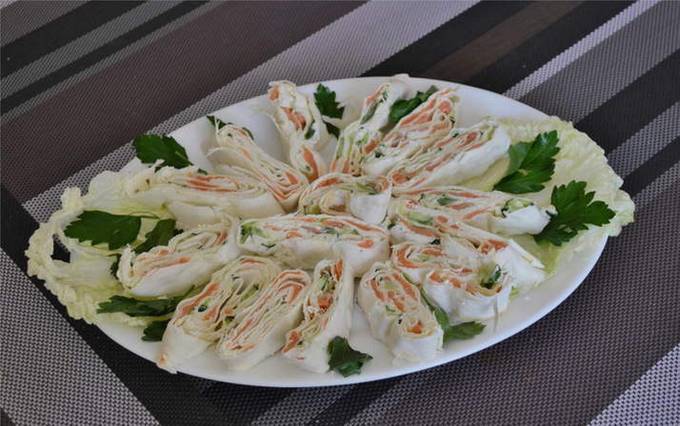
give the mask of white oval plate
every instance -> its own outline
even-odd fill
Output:
[[[211,350],[178,368],[183,373],[214,380],[238,384],[277,387],[313,387],[367,382],[415,372],[443,364],[477,352],[503,340],[526,328],[550,312],[571,294],[587,276],[599,258],[606,243],[605,236],[597,244],[574,255],[571,259],[560,266],[553,277],[528,293],[513,300],[494,328],[493,321],[489,321],[484,332],[473,339],[449,342],[435,359],[419,363],[395,362],[388,349],[371,336],[367,322],[356,303],[350,340],[351,347],[374,356],[363,368],[361,374],[345,378],[335,372],[316,374],[299,369],[279,355],[273,356],[249,371],[229,371]],[[439,87],[457,87],[461,102],[460,125],[469,126],[486,116],[532,120],[546,118],[545,114],[519,102],[485,90],[459,84],[435,80],[412,78],[412,85],[419,90],[425,90],[432,85]],[[264,95],[223,108],[213,114],[221,119],[248,127],[253,133],[258,144],[276,158],[283,159],[276,129],[269,118],[263,112],[268,102]],[[323,83],[336,92],[339,101],[346,104],[345,121],[355,120],[359,115],[361,100],[387,79],[383,77],[372,77],[329,81]],[[186,149],[190,160],[204,169],[212,169],[204,154],[213,128],[205,118],[201,118],[171,133]],[[141,329],[113,323],[99,324],[103,332],[123,347],[148,360],[155,362],[160,344],[141,341]],[[316,88],[317,83],[299,87],[301,91],[311,95]]]

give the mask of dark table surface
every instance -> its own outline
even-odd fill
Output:
[[[1,18],[2,264],[0,404],[3,424],[232,424],[236,423],[561,424],[680,424],[680,150],[680,2],[494,2],[384,3],[326,2],[228,3],[180,2],[114,2],[3,2]],[[609,243],[599,263],[581,287],[547,317],[512,338],[462,360],[408,376],[365,384],[317,389],[274,389],[240,386],[166,373],[114,343],[95,327],[71,319],[39,280],[27,277],[24,253],[30,233],[58,207],[58,197],[66,186],[83,186],[99,171],[119,168],[133,157],[129,141],[142,132],[167,132],[218,108],[265,92],[268,81],[286,78],[302,84],[321,80],[400,73],[456,81],[495,91],[571,121],[603,147],[637,205],[636,222]]]

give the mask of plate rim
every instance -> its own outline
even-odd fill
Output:
[[[551,297],[548,303],[542,304],[537,312],[518,321],[510,328],[501,332],[495,331],[477,344],[453,351],[452,356],[396,366],[387,374],[383,372],[364,375],[360,374],[347,377],[338,376],[324,382],[312,383],[287,380],[283,381],[267,381],[254,376],[252,380],[241,380],[237,378],[228,380],[211,374],[180,366],[176,371],[183,374],[224,383],[271,388],[314,388],[364,383],[398,377],[413,373],[427,370],[456,361],[491,347],[530,327],[543,318],[564,302],[585,280],[598,262],[606,246],[608,239],[607,235],[602,235],[593,245],[584,251],[589,252],[584,265],[575,278],[570,281],[570,285],[563,287]],[[126,350],[152,363],[154,368],[158,368],[155,364],[155,359],[145,354],[135,346],[124,344],[124,339],[116,333],[117,328],[135,329],[139,328],[107,321],[94,324],[109,338]],[[528,105],[493,91],[456,82],[408,76],[417,83],[454,85],[481,92],[518,104],[545,118],[550,116]],[[298,86],[304,90],[319,84],[333,85],[339,83],[347,84],[357,80],[381,82],[394,76],[370,76],[319,81]],[[263,94],[244,99],[211,112],[205,115],[218,115],[223,110],[243,103],[252,102],[267,95]],[[167,133],[171,137],[205,117],[201,116]],[[120,169],[124,170],[135,162],[134,158]],[[291,368],[297,368],[291,364]]]

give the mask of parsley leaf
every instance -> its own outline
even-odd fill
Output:
[[[234,123],[229,122],[227,123],[216,117],[211,115],[205,116],[216,129],[218,131],[223,127],[227,125],[231,125]],[[254,139],[253,133],[246,127],[241,126],[237,126],[239,127],[245,131],[251,139]]]
[[[346,338],[337,336],[328,344],[328,352],[330,356],[329,361],[329,365],[330,369],[337,371],[345,377],[355,374],[359,374],[363,364],[371,360],[373,356],[352,349]]]
[[[143,335],[141,339],[148,342],[161,341],[164,333],[170,320],[168,319],[166,320],[154,321],[149,324],[143,331]]]
[[[175,230],[175,219],[163,219],[158,221],[152,230],[145,235],[146,240],[135,248],[134,251],[138,254],[149,250],[158,245],[166,245],[171,238],[179,233]]]
[[[509,150],[510,163],[505,177],[494,186],[494,190],[517,194],[541,191],[545,187],[543,183],[548,182],[554,173],[555,163],[555,156],[559,151],[557,144],[559,140],[557,131],[553,131],[540,134],[531,142],[522,142],[511,146]]]
[[[496,283],[500,278],[502,273],[501,269],[499,265],[496,265],[491,275],[481,282],[481,286],[487,289],[491,289]]]
[[[182,295],[166,299],[146,300],[140,300],[128,297],[117,295],[112,296],[109,300],[100,303],[97,309],[97,313],[113,313],[120,312],[132,317],[143,316],[159,316],[166,315],[174,311],[178,303],[188,295],[190,291]]]
[[[322,115],[332,118],[342,118],[344,110],[336,100],[336,93],[324,85],[323,84],[319,84],[314,94],[315,102]]]
[[[328,132],[333,135],[337,138],[339,138],[340,133],[340,129],[336,126],[328,122],[326,122],[324,121],[325,124]]]
[[[114,261],[111,266],[110,269],[110,271],[113,277],[116,278],[117,278],[117,269],[118,271],[121,256],[120,254],[116,254],[114,257]]]
[[[251,222],[246,222],[241,224],[240,237],[240,242],[243,244],[246,240],[252,236],[258,236],[262,238],[267,238],[267,234],[261,229],[257,225],[257,223]]]
[[[430,95],[431,95],[438,90],[435,86],[431,86],[426,92],[420,92],[419,90],[414,98],[398,100],[392,106],[389,115],[389,124],[395,124],[402,118],[407,115],[428,99]]]
[[[378,194],[378,192],[374,186],[368,183],[357,182],[356,181],[355,186],[359,191],[367,193],[369,195],[374,195]]]
[[[138,136],[133,143],[138,158],[145,164],[152,164],[159,160],[163,160],[161,166],[168,166],[176,168],[184,168],[192,165],[188,158],[186,151],[174,138],[167,136],[147,134]]]
[[[448,195],[444,195],[442,196],[436,200],[437,202],[440,206],[445,206],[450,204],[456,200],[455,198],[449,197]]]
[[[585,192],[586,182],[580,181],[572,181],[565,185],[557,186],[553,188],[551,196],[551,203],[557,210],[557,214],[550,214],[551,220],[541,233],[534,236],[536,242],[547,241],[557,246],[574,238],[579,231],[588,229],[587,224],[599,226],[609,223],[616,214],[602,201],[593,201],[595,192]]]
[[[213,127],[215,127],[218,131],[223,127],[227,125],[227,123],[216,117],[211,115],[209,115],[205,117],[209,120]]]
[[[443,341],[445,343],[451,340],[464,340],[469,339],[481,333],[486,325],[475,321],[458,324],[453,326],[449,322],[448,315],[440,308],[430,301],[421,287],[421,296],[422,298],[433,313],[435,318],[444,332]]]
[[[116,215],[101,211],[92,210],[94,211],[84,211],[76,220],[72,222],[65,228],[64,233],[67,237],[78,239],[80,242],[91,241],[93,245],[104,243],[108,243],[109,250],[114,250],[124,246],[136,240],[141,224],[141,217],[124,215]]]
[[[315,102],[322,116],[340,119],[344,113],[344,106],[340,106],[336,99],[336,93],[324,85],[323,84],[319,84],[314,94]],[[340,134],[340,129],[336,126],[329,122],[324,120],[324,123],[328,132],[338,138]]]
[[[175,223],[175,219],[165,219],[158,221],[153,229],[145,235],[146,240],[135,248],[134,250],[137,254],[147,251],[156,246],[161,245],[166,245],[171,238],[180,233],[180,232],[174,229]],[[114,256],[114,261],[111,266],[110,269],[111,274],[115,277],[118,269],[121,256],[119,253]]]
[[[315,130],[315,129],[313,126],[313,122],[312,122],[309,127],[307,131],[305,132],[304,137],[305,139],[309,139],[314,136]]]
[[[458,324],[454,326],[450,326],[445,330],[444,337],[444,341],[455,340],[464,340],[472,338],[481,333],[486,325],[478,322],[472,321]]]

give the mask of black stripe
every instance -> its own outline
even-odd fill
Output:
[[[14,426],[14,424],[10,418],[5,411],[1,408],[0,409],[0,425],[5,426]],[[9,391],[9,389],[5,389],[5,392]]]
[[[294,388],[270,388],[236,385],[224,383],[215,383],[202,394],[219,410],[224,414],[225,418],[226,424],[249,424],[259,416],[294,391]]]
[[[394,55],[363,74],[363,76],[386,76],[401,73],[408,73],[415,76],[422,73],[445,57],[467,44],[484,33],[490,28],[498,24],[528,5],[530,3],[513,1],[503,2],[488,1],[480,3],[470,8]]]
[[[403,376],[391,379],[383,380],[355,385],[355,387],[341,397],[313,419],[309,424],[334,425],[341,425],[346,423],[377,399],[403,379]]]
[[[484,88],[499,93],[503,93],[542,66],[557,55],[571,46],[631,4],[631,2],[612,1],[608,2],[588,2],[579,6],[546,29],[535,35],[510,53],[465,82],[476,87]]]
[[[53,86],[90,67],[98,62],[142,38],[206,3],[206,1],[192,1],[190,2],[183,2],[102,46],[38,80],[0,101],[0,110],[4,113],[10,110],[47,90]]]
[[[680,100],[680,50],[678,50],[629,85],[576,124],[579,129],[589,134],[602,147],[609,152],[625,141],[677,101]]]
[[[636,195],[660,176],[680,161],[680,135],[667,145],[661,150],[626,177],[622,189],[627,192],[632,196]]]
[[[190,424],[194,422],[202,424],[222,424],[219,414],[209,402],[196,390],[187,376],[180,374],[172,375],[161,370],[112,341],[96,327],[69,317],[65,309],[37,278],[28,277],[62,316],[76,331],[157,420],[163,424]],[[25,272],[27,263],[24,254],[29,238],[37,228],[38,224],[8,191],[2,184],[1,193],[1,230],[0,239],[2,248],[20,269]],[[60,252],[61,256],[65,255],[64,250],[55,245],[55,251]]]
[[[50,22],[30,33],[13,41],[2,47],[1,77],[4,77],[12,73],[54,50],[89,32],[111,20],[142,4],[142,1],[92,1],[83,5]]]

